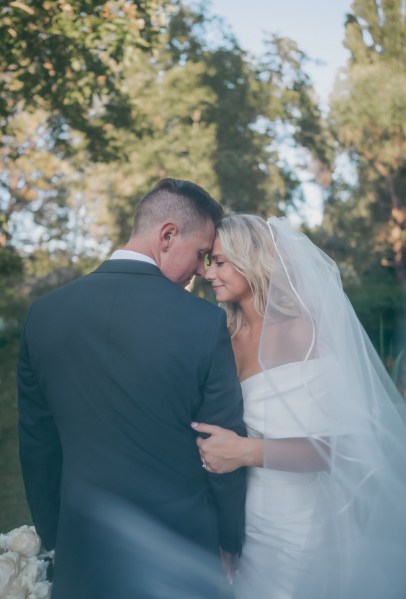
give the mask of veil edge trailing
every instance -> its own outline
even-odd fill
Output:
[[[303,234],[292,228],[286,219],[273,217],[267,221],[275,249],[259,350],[259,362],[272,395],[271,401],[265,402],[264,425],[264,467],[271,463],[271,444],[266,444],[266,439],[306,438],[327,457],[329,467],[318,475],[323,486],[327,508],[325,512],[325,535],[298,587],[296,597],[341,597],[346,599],[365,596],[376,599],[384,597],[402,598],[406,592],[406,426],[403,417],[405,402],[391,380],[344,292],[337,265]]]

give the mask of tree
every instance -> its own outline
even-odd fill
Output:
[[[0,149],[0,247],[11,248],[16,226],[15,214],[30,212],[37,224],[46,222],[49,237],[67,226],[72,213],[69,201],[78,190],[83,165],[92,161],[103,162],[125,156],[125,149],[119,133],[130,130],[135,136],[142,136],[144,131],[141,116],[127,94],[123,71],[124,65],[135,54],[152,53],[155,38],[160,35],[170,4],[167,0],[121,0],[101,2],[79,0],[50,2],[46,0],[18,0],[5,3],[0,10],[0,39],[2,44],[0,90],[0,127],[4,134]]]
[[[352,5],[352,13],[347,16],[345,44],[352,54],[346,68],[338,79],[331,103],[331,121],[340,152],[347,153],[355,169],[356,181],[352,191],[355,195],[358,212],[362,212],[370,225],[371,247],[373,254],[382,266],[394,270],[398,286],[406,290],[405,247],[406,200],[406,19],[404,4],[399,0],[355,0]],[[347,210],[352,210],[355,201],[344,204]],[[332,216],[335,210],[329,210]]]
[[[61,111],[55,118],[49,110],[39,107],[37,97],[7,119],[7,148],[3,147],[2,163],[3,205],[9,239],[16,233],[14,214],[31,212],[35,223],[48,225],[43,231],[44,239],[56,240],[59,233],[72,248],[73,227],[79,232],[89,231],[89,221],[116,242],[123,241],[129,233],[134,203],[157,179],[168,175],[195,180],[210,190],[228,210],[281,213],[298,198],[300,186],[298,179],[278,148],[282,133],[293,144],[305,145],[312,151],[322,142],[320,115],[313,97],[311,83],[304,72],[305,56],[292,41],[273,36],[268,41],[268,51],[256,61],[240,48],[234,38],[202,13],[194,11],[178,2],[175,11],[169,14],[166,28],[161,30],[148,50],[141,51],[135,42],[125,45],[117,69],[127,100],[138,120],[126,128],[114,121],[102,123],[103,134],[106,147],[95,161],[93,133],[89,138],[87,129]],[[218,27],[218,45],[208,41],[207,31],[213,32],[213,27]],[[75,94],[82,94],[81,78],[70,83]],[[81,74],[85,80],[94,75],[85,68]],[[80,209],[80,216],[73,225],[72,216]],[[69,23],[77,23],[72,14]]]
[[[180,4],[170,19],[167,30],[162,36],[152,61],[145,56],[138,56],[139,66],[128,71],[126,78],[129,95],[135,99],[144,116],[144,123],[149,132],[144,139],[127,139],[128,164],[117,164],[114,177],[116,193],[111,193],[109,202],[120,230],[128,233],[135,197],[139,197],[157,178],[170,174],[182,178],[191,178],[209,189],[228,211],[250,211],[264,214],[283,213],[288,205],[292,205],[299,195],[299,181],[277,146],[284,126],[294,144],[307,144],[309,150],[314,151],[316,135],[311,135],[310,131],[321,130],[320,117],[313,95],[311,83],[304,73],[305,57],[293,42],[275,37],[269,39],[267,53],[257,61],[241,49],[233,36],[224,31],[218,23]],[[216,39],[222,40],[216,45],[208,41],[207,30],[212,34],[216,27],[219,32]]]
[[[337,261],[346,290],[360,318],[389,369],[401,355],[406,329],[405,299],[406,283],[405,269],[406,173],[406,57],[405,43],[406,29],[404,3],[396,0],[357,0],[352,3],[345,25],[345,45],[351,54],[346,66],[339,74],[330,101],[329,123],[334,142],[334,157],[331,182],[326,191],[326,199],[322,225],[311,233],[312,238]],[[405,354],[400,371],[406,372]]]
[[[127,96],[121,70],[128,54],[134,48],[149,52],[165,20],[166,0],[113,0],[106,2],[87,0],[15,0],[6,2],[0,12],[0,39],[2,48],[0,66],[3,73],[0,84],[0,114],[3,131],[7,126],[8,118],[25,109],[43,109],[49,113],[50,131],[62,145],[66,126],[84,132],[89,145],[89,150],[97,160],[111,158],[115,153],[114,143],[109,136],[109,125],[113,124],[119,128],[132,128],[135,132],[139,126],[138,115]]]

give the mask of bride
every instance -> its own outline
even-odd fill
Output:
[[[343,290],[336,265],[305,236],[291,228],[286,219],[271,218],[268,222],[254,215],[239,215],[225,218],[218,227],[206,278],[212,285],[217,300],[225,307],[244,398],[245,421],[249,437],[244,438],[222,428],[202,423],[193,423],[194,430],[205,435],[197,440],[204,467],[210,472],[225,473],[245,465],[249,470],[246,510],[246,538],[235,579],[235,591],[238,599],[342,598],[399,599],[406,594],[405,558],[406,554],[406,429],[397,408],[402,401],[359,322]]]

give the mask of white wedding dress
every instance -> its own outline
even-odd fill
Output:
[[[263,468],[249,468],[246,505],[246,536],[235,582],[235,592],[237,599],[289,599],[293,597],[315,549],[319,549],[324,537],[328,504],[328,487],[325,483],[329,475],[324,472],[307,472],[303,473],[280,471]],[[325,409],[316,413],[313,402],[303,392],[303,379],[309,388],[323,395],[324,376],[322,360],[311,360],[306,363],[288,363],[253,376],[241,383],[244,401],[244,418],[249,436],[263,438],[288,438],[305,436],[300,424],[304,422],[312,432],[321,436],[332,435],[331,418],[326,416]],[[277,390],[283,393],[283,402]]]
[[[264,439],[264,468],[249,468],[246,508],[246,537],[235,582],[237,599],[400,599],[406,598],[406,440],[406,428],[401,416],[405,401],[389,377],[343,290],[338,269],[334,262],[301,233],[293,229],[287,220],[274,217],[267,221],[272,242],[270,283],[263,320],[258,357],[262,372],[242,382],[246,425],[250,436]],[[327,449],[328,471],[306,473],[277,471],[270,468],[279,445],[266,439],[310,438]]]

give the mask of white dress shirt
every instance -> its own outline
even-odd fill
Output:
[[[134,260],[146,262],[151,264],[157,266],[156,262],[149,256],[135,251],[129,250],[125,250],[121,249],[113,252],[110,258],[111,260],[118,259]]]

